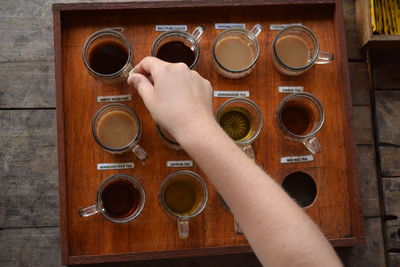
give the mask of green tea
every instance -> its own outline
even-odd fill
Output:
[[[168,183],[164,192],[164,200],[168,208],[173,212],[182,216],[189,215],[194,212],[198,207],[201,202],[202,196],[202,188],[200,184],[196,181],[191,179],[183,178],[178,178],[173,180]]]
[[[251,124],[250,113],[245,109],[241,107],[233,107],[224,112],[220,119],[219,118],[219,123],[224,130],[233,140],[238,141],[245,139],[251,134],[251,130],[252,126]]]

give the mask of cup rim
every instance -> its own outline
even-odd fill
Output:
[[[236,28],[231,28],[223,31],[218,34],[213,43],[213,46],[212,53],[214,61],[219,67],[225,71],[230,73],[237,74],[243,73],[249,70],[254,67],[258,60],[260,53],[260,47],[258,39],[252,32],[246,29]],[[232,32],[235,33],[239,33],[245,35],[249,40],[253,41],[256,45],[257,52],[256,55],[251,63],[246,68],[239,70],[231,70],[222,65],[218,60],[215,52],[218,41],[225,35]],[[248,35],[252,36],[252,39],[248,38]]]
[[[106,28],[95,32],[88,37],[85,42],[83,46],[82,53],[82,57],[84,64],[89,71],[91,73],[97,76],[105,78],[112,78],[120,76],[125,70],[127,68],[128,68],[133,60],[132,48],[129,42],[124,35],[123,35],[118,31],[111,28]],[[87,61],[86,58],[87,50],[91,43],[95,41],[97,39],[101,37],[106,35],[110,35],[110,34],[122,40],[128,49],[128,57],[126,62],[122,68],[118,71],[114,73],[108,74],[103,74],[99,73],[92,69],[90,65]]]
[[[193,62],[189,67],[189,69],[193,69],[197,65],[200,55],[200,48],[199,41],[197,41],[195,37],[190,33],[185,31],[169,31],[162,33],[157,36],[157,37],[154,41],[151,48],[151,56],[156,57],[156,50],[161,42],[163,40],[170,37],[174,36],[178,36],[183,37],[187,39],[189,39],[190,42],[195,45],[196,49],[195,54],[195,58]]]
[[[260,122],[257,128],[252,137],[246,140],[232,140],[236,143],[241,145],[245,145],[250,144],[257,138],[260,133],[262,129],[263,123],[263,115],[261,111],[261,108],[252,100],[248,98],[242,97],[233,97],[224,102],[218,109],[216,115],[216,119],[219,125],[219,120],[224,107],[232,103],[236,102],[240,102],[245,103],[251,106],[256,112],[259,117]]]
[[[99,211],[104,218],[114,223],[126,223],[131,221],[140,215],[145,206],[146,198],[145,200],[146,195],[143,186],[140,181],[136,178],[132,176],[123,174],[117,174],[109,177],[101,183],[97,191],[96,198],[96,206]],[[115,218],[107,214],[102,204],[101,195],[106,186],[110,181],[115,179],[121,179],[126,180],[134,184],[135,188],[139,191],[141,198],[137,208],[131,215],[125,218]]]
[[[325,119],[325,112],[322,104],[318,98],[314,95],[310,93],[306,92],[296,92],[298,93],[293,93],[285,97],[280,103],[277,110],[277,119],[279,127],[287,134],[291,137],[296,139],[297,140],[303,140],[313,136],[321,129],[324,123]],[[317,127],[316,127],[311,131],[307,134],[303,135],[298,135],[293,133],[285,126],[281,117],[282,110],[285,105],[287,102],[296,97],[302,97],[306,98],[314,103],[317,107],[321,115],[321,119]]]
[[[163,132],[162,133],[161,127],[157,122],[156,127],[157,132],[161,137],[162,139],[171,145],[175,146],[180,147],[180,144],[176,142],[175,142],[167,137]]]
[[[273,53],[272,53],[274,58],[280,66],[290,71],[300,71],[305,70],[312,66],[318,57],[319,51],[319,44],[318,40],[313,31],[309,28],[303,25],[292,25],[286,27],[279,32],[278,33],[274,38],[272,47],[273,49]],[[291,67],[287,65],[281,60],[277,54],[276,48],[276,44],[279,37],[285,33],[291,30],[298,30],[307,33],[313,41],[313,42],[315,46],[315,52],[310,61],[305,66],[301,67]]]
[[[92,134],[97,143],[104,149],[112,153],[122,153],[128,150],[137,144],[140,138],[142,132],[142,128],[140,120],[138,116],[134,110],[128,106],[124,104],[118,103],[113,103],[105,105],[104,106],[97,110],[97,111],[92,120]],[[96,122],[100,114],[104,113],[107,109],[115,107],[116,107],[124,109],[133,116],[134,119],[138,127],[137,132],[131,142],[127,145],[123,147],[119,148],[117,148],[109,147],[102,143],[100,139],[98,137],[96,131]]]
[[[203,211],[207,205],[208,201],[208,190],[207,186],[205,182],[201,176],[195,172],[188,170],[180,170],[182,171],[177,171],[170,174],[163,180],[161,185],[160,188],[159,196],[159,200],[163,208],[171,215],[181,220],[188,220],[198,215],[203,212]],[[203,196],[204,200],[195,211],[189,215],[181,215],[172,211],[165,202],[164,197],[164,193],[165,193],[164,189],[168,182],[172,179],[179,175],[187,175],[197,180],[201,185],[203,189]]]

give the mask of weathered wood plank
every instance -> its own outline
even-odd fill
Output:
[[[365,230],[366,246],[346,247],[335,248],[346,267],[374,267],[385,266],[385,260],[384,245],[382,235],[382,226],[380,218],[365,218],[364,221]]]
[[[375,100],[378,131],[378,137],[379,143],[384,143],[389,144],[400,145],[400,89],[395,91],[375,91]],[[396,75],[400,78],[399,71]]]
[[[362,60],[366,57],[363,54],[360,49],[360,43],[358,33],[356,27],[355,11],[355,7],[354,0],[343,0],[343,10],[345,26],[347,43],[348,56],[350,60]]]
[[[371,106],[371,87],[369,78],[368,67],[367,63],[363,62],[349,62],[349,69],[351,85],[352,95],[352,104],[359,106],[361,105],[366,106]]]
[[[380,199],[379,195],[377,171],[376,170],[376,166],[375,151],[373,146],[358,146],[357,149],[358,155],[358,159],[360,174],[360,185],[361,197],[363,216],[366,217],[381,216]]]
[[[400,64],[399,66],[400,58],[400,53],[398,53],[398,50],[372,50],[371,53],[372,70],[373,74],[374,88],[377,89],[400,89]]]
[[[388,261],[387,263],[388,267],[396,267],[400,266],[400,253],[387,253],[388,257],[387,259]]]
[[[0,108],[47,108],[51,107],[55,108],[55,93],[54,70],[54,62],[13,62],[0,64]]]
[[[62,266],[60,261],[59,228],[43,228],[39,229],[33,228],[27,228],[25,229],[4,229],[0,231],[0,265],[9,267],[32,266],[36,266],[51,267]]]
[[[0,160],[1,164],[0,173],[0,228],[15,227],[54,226],[59,225],[57,159],[56,148],[55,110],[0,110]]]
[[[385,205],[385,215],[395,218],[397,217],[397,219],[389,220],[385,221],[386,227],[386,231],[385,235],[386,239],[387,249],[400,249],[400,205],[399,207],[400,199],[400,177],[396,178],[382,178],[383,197]]]
[[[381,168],[380,172],[382,176],[387,176],[391,177],[396,176],[400,176],[400,146],[379,146],[380,158],[381,164]]]
[[[26,61],[53,60],[53,35],[51,13],[50,13],[43,17],[0,17],[0,36],[7,36],[7,38],[0,38],[0,62]]]
[[[24,228],[22,229],[5,229],[0,231],[0,265],[9,267],[30,266],[52,267],[61,266],[59,239],[59,228]],[[250,266],[255,267],[262,266],[254,254],[240,254],[236,255],[213,256],[189,258],[146,261],[140,261],[132,263],[127,262],[123,263],[109,263],[90,265],[76,265],[84,267],[94,266],[111,267],[126,267],[130,266],[143,267],[173,266],[175,267],[198,266],[217,266],[221,267],[240,266],[246,267]]]
[[[358,144],[362,144],[371,145],[374,143],[373,134],[372,120],[371,115],[371,108],[368,106],[353,106],[353,121],[352,119],[353,126],[355,133],[356,143]]]

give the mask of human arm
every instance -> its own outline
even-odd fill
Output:
[[[194,159],[229,206],[239,223],[256,255],[265,266],[341,266],[340,261],[329,243],[311,219],[288,196],[277,183],[247,157],[242,151],[224,132],[214,119],[211,107],[211,85],[197,73],[188,69],[184,64],[169,64],[154,58],[146,58],[135,67],[134,72],[128,79],[128,83],[133,85],[138,91],[154,119],[164,128],[170,132],[190,156]]]

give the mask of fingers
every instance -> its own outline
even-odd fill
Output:
[[[133,68],[132,72],[142,74],[146,76],[152,76],[160,66],[162,66],[167,63],[155,57],[146,57]]]
[[[138,90],[139,95],[140,95],[145,103],[149,102],[154,91],[154,87],[150,80],[145,76],[139,73],[131,73],[128,78],[127,82]]]

